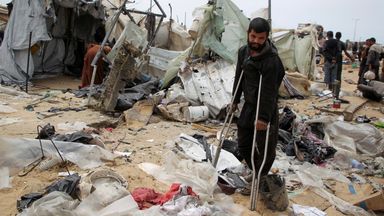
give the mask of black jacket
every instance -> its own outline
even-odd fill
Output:
[[[244,72],[237,95],[234,95],[234,103],[239,103],[242,93],[244,93],[245,102],[248,106],[256,107],[258,93],[260,74],[263,74],[260,103],[259,119],[269,123],[275,115],[277,107],[278,90],[284,76],[285,72],[283,65],[278,55],[277,50],[273,44],[268,39],[265,46],[258,56],[254,57],[249,57],[249,48],[247,45],[240,48],[238,54],[238,59],[233,90],[234,93],[242,71],[243,69]],[[245,126],[249,126],[253,125],[254,116],[247,116],[251,119],[250,123],[246,123]],[[250,115],[255,115],[255,111],[254,113]]]
[[[332,60],[336,60],[338,53],[342,51],[339,51],[339,43],[337,39],[332,38],[325,41],[324,46],[322,52],[322,54],[327,62],[332,62]]]

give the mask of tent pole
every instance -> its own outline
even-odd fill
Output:
[[[31,48],[32,30],[29,35],[28,53],[27,62],[26,77],[26,85],[25,92],[28,93],[28,89],[29,77],[29,66],[30,62]]]
[[[96,74],[97,63],[102,54],[103,55],[104,55],[103,52],[104,47],[108,40],[116,24],[121,13],[125,7],[127,0],[124,0],[124,2],[120,7],[118,12],[112,23],[112,28],[108,31],[101,44],[99,49],[94,58],[91,64],[92,68],[93,66],[93,71],[90,85],[87,104],[89,107],[90,103],[90,100],[93,93],[94,83],[95,78]]]
[[[268,21],[270,25],[271,33],[269,35],[271,41],[272,39],[272,26],[271,11],[271,0],[268,0]]]

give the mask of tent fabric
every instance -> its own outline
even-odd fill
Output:
[[[279,56],[283,63],[284,67],[288,69],[290,71],[296,71],[297,66],[296,65],[294,55],[295,57],[295,35],[293,30],[288,30],[290,31],[286,31],[275,33],[273,36],[274,43],[276,47],[278,50]]]
[[[289,30],[279,30],[273,34],[273,40],[278,50],[279,55],[282,61],[285,68],[289,71],[297,71],[306,76],[308,79],[314,79],[315,63],[314,55],[319,46],[317,43],[317,35],[315,25],[310,25],[310,26],[299,31]]]
[[[0,57],[0,81],[6,81],[22,82],[26,79],[27,59],[28,57],[29,33],[32,32],[31,44],[33,45],[39,41],[47,41],[51,39],[47,32],[44,14],[44,5],[42,0],[30,1],[30,6],[26,0],[13,0],[14,7],[9,20],[6,29],[3,42],[0,48],[0,53],[3,53]],[[34,65],[31,57],[30,59],[29,72],[29,76],[33,76]]]
[[[38,52],[34,53],[30,61],[28,74],[31,78],[35,71],[40,72],[65,72],[65,66],[74,64],[76,60],[75,52],[76,48],[76,40],[81,40],[87,42],[93,39],[93,34],[105,16],[104,8],[101,0],[88,1],[66,0],[37,0],[33,1],[13,0],[13,11],[7,25],[2,46],[0,48],[1,55],[0,58],[0,81],[9,82],[20,84],[25,83],[28,55],[29,35],[32,31],[32,36],[31,45],[40,48]],[[73,35],[68,35],[69,30]]]
[[[197,8],[194,12],[194,14],[202,14],[198,11],[205,11],[204,16],[200,23],[198,30],[198,37],[195,45],[194,46],[194,55],[203,56],[208,48],[210,49],[227,61],[234,64],[237,60],[237,52],[240,47],[245,44],[247,39],[246,34],[243,34],[248,28],[249,21],[236,5],[232,1],[226,0],[218,0],[216,3],[216,7],[211,5],[207,5]]]

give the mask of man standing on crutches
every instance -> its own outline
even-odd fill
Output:
[[[276,48],[268,38],[270,33],[270,26],[267,20],[260,18],[255,18],[250,22],[248,32],[248,44],[240,48],[238,52],[238,58],[233,89],[233,103],[230,112],[234,112],[238,107],[242,93],[244,93],[245,103],[241,111],[240,117],[237,122],[238,130],[238,146],[241,154],[250,168],[254,167],[253,170],[253,180],[262,166],[261,175],[267,175],[274,161],[276,155],[275,148],[276,150],[278,131],[278,109],[277,104],[278,90],[285,73],[283,65],[278,55]],[[251,193],[251,189],[247,188],[241,192],[247,196]],[[265,161],[263,161],[264,149],[267,144],[267,149]],[[269,125],[269,139],[266,139],[267,129]],[[255,142],[254,154],[252,159],[252,151]],[[236,89],[238,82],[240,82],[239,88]]]

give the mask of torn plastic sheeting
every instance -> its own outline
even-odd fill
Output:
[[[335,170],[332,170],[313,165],[308,163],[304,163],[303,165],[299,166],[295,166],[296,173],[304,186],[311,186],[321,188],[323,187],[323,183],[322,179],[333,179],[337,181],[342,182],[349,184],[351,183],[349,179],[345,177],[342,173]]]
[[[102,216],[113,216],[122,215],[120,216],[126,215],[130,215],[134,213],[139,211],[137,204],[134,200],[131,194],[117,200],[101,210],[97,213],[97,215]]]
[[[23,138],[0,138],[0,163],[4,167],[9,167],[11,175],[13,175],[21,169],[35,161],[37,159],[41,157],[41,151],[39,141],[40,140]],[[55,141],[56,145],[64,158],[80,167],[82,169],[91,169],[102,165],[104,161],[112,161],[117,156],[95,145],[86,145],[79,143],[75,143]],[[49,140],[41,140],[45,156],[55,158],[59,158],[56,150]]]
[[[111,205],[115,202],[129,195],[129,191],[119,183],[117,182],[102,182],[98,184],[94,184],[95,190],[87,197],[80,203],[74,211],[77,215],[81,216],[92,215],[100,215],[99,212]],[[135,207],[131,205],[133,208]]]
[[[26,210],[19,214],[21,216],[49,216],[53,215],[74,216],[78,216],[73,211],[80,202],[77,200],[73,200],[68,194],[61,192],[57,191],[50,193],[36,201]]]
[[[320,123],[324,124],[324,129],[325,135],[324,140],[328,145],[333,147],[338,150],[345,151],[351,154],[355,154],[359,152],[373,156],[378,155],[384,152],[384,137],[382,132],[373,126],[369,124],[361,124],[355,125],[350,123],[338,121],[332,117],[323,117],[316,119],[308,120],[305,124]]]
[[[163,211],[168,215],[176,215],[180,216],[195,215],[212,215],[213,212],[207,207],[203,206],[200,205],[200,202],[197,197],[191,196],[182,196],[168,202],[164,204],[161,208],[162,212]]]
[[[292,206],[294,214],[297,215],[314,216],[327,216],[327,213],[324,212],[315,207],[304,206],[296,204],[293,204]]]
[[[190,47],[177,57],[171,60],[168,65],[168,68],[162,80],[162,83],[161,88],[163,89],[169,86],[174,78],[177,76],[178,71],[179,71],[182,64],[189,55],[191,51],[191,47]]]
[[[176,142],[183,150],[186,155],[190,158],[196,161],[200,162],[207,161],[207,157],[204,148],[203,144],[202,144],[196,139],[192,137],[185,134],[180,134],[176,141]],[[221,171],[231,167],[236,167],[240,165],[241,163],[233,154],[221,148],[221,152],[216,168],[217,171]],[[211,158],[214,158],[215,156],[216,151],[217,147],[213,145],[210,145]]]
[[[173,182],[180,182],[193,188],[194,191],[198,194],[200,199],[204,202],[213,203],[214,206],[223,210],[227,214],[218,214],[223,215],[240,216],[244,210],[242,206],[233,203],[232,198],[221,193],[217,194],[213,193],[217,185],[216,186],[218,177],[217,173],[209,163],[196,163],[190,160],[180,159],[174,153],[170,152],[165,155],[166,161],[166,165],[162,167],[158,165],[150,163],[143,163],[139,164],[139,168],[140,168],[147,173],[153,176],[158,180],[166,184],[170,184]],[[162,213],[160,207],[155,206],[133,215],[168,215]]]
[[[245,32],[248,27],[249,21],[236,5],[232,2],[228,0],[220,0],[216,2],[216,7],[209,5],[202,6],[197,9],[201,10],[204,9],[204,16],[199,23],[198,36],[194,48],[194,54],[198,56],[202,56],[206,49],[210,49],[227,61],[232,63],[236,62],[236,53],[239,48],[246,43],[246,34],[237,34],[240,32]],[[222,40],[219,42],[219,36],[222,36]]]
[[[150,163],[143,163],[139,164],[139,168],[146,172],[147,174],[151,175],[160,181],[166,184],[171,184],[174,182],[178,182],[192,187],[202,200],[211,200],[217,183],[218,175],[216,171],[211,164],[206,162],[200,163],[193,162],[192,160],[183,159],[179,158],[176,154],[172,152],[167,152],[164,156],[166,163],[162,166]]]
[[[24,97],[24,98],[28,98],[32,97],[32,96],[22,91],[19,91],[15,89],[9,87],[5,87],[0,84],[0,93],[8,94],[8,95]]]
[[[328,143],[336,148],[339,146],[343,146],[345,142],[349,141],[350,146],[355,145],[357,150],[362,153],[370,155],[378,155],[384,152],[384,134],[379,130],[373,126],[369,124],[361,124],[355,125],[345,122],[336,122],[326,125],[325,132],[329,138]],[[338,139],[336,138],[341,136],[345,139]]]
[[[149,62],[149,66],[151,66],[157,68],[161,70],[166,70],[168,67],[170,61],[178,56],[182,54],[182,52],[178,51],[167,50],[155,47],[151,47],[148,52],[147,55],[151,56],[150,57]]]
[[[9,106],[5,105],[2,105],[0,102],[0,114],[5,113],[7,114],[17,112],[17,110]]]
[[[232,198],[223,194],[217,194],[215,197],[215,202],[210,204],[208,202],[204,202],[204,204],[196,207],[194,206],[186,206],[188,207],[177,214],[179,216],[211,215],[216,216],[220,215],[221,216],[239,216],[243,214],[244,208],[242,205],[234,204]],[[146,216],[173,215],[177,215],[175,214],[170,214],[161,206],[155,205],[148,209],[143,210],[132,213],[133,216]],[[183,196],[176,200],[176,202],[172,200],[165,204],[169,208],[173,207],[171,209],[177,208],[176,204],[181,203],[188,203],[187,201],[191,198],[187,196]]]

